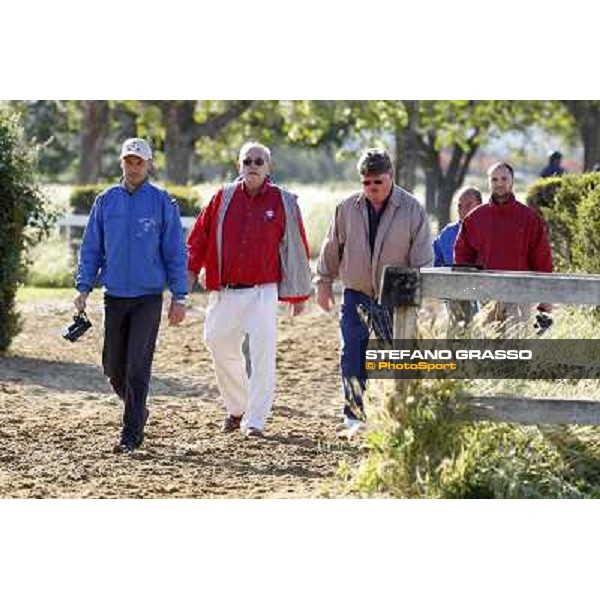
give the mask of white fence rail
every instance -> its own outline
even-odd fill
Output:
[[[57,226],[69,228],[73,227],[85,227],[89,218],[89,215],[73,214],[67,214],[57,220]],[[192,228],[196,218],[188,216],[182,216],[181,219],[182,225],[185,230],[188,230]]]
[[[388,265],[384,270],[380,295],[382,303],[394,307],[394,339],[410,339],[416,336],[416,312],[413,307],[420,305],[422,298],[429,298],[464,300],[495,300],[514,303],[532,303],[543,302],[566,304],[600,305],[600,274],[542,274],[527,272],[456,270],[449,268],[434,268],[406,269]],[[600,425],[600,400],[561,398],[524,398],[504,396],[472,396],[464,400],[471,408],[470,418],[476,420],[511,422],[525,424],[565,424]],[[386,408],[390,414],[401,417],[406,409],[404,397],[409,381],[398,379],[396,383],[396,395],[387,399]]]

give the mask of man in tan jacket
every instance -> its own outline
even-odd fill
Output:
[[[340,325],[342,341],[341,358],[341,371],[345,399],[344,420],[348,433],[352,434],[364,427],[365,417],[363,399],[367,379],[364,361],[364,354],[371,329],[379,339],[392,339],[392,310],[377,303],[383,267],[388,264],[417,268],[431,265],[433,260],[432,243],[428,218],[425,210],[416,198],[395,184],[392,162],[386,150],[372,147],[362,154],[357,165],[363,189],[339,203],[320,251],[317,267],[317,303],[326,311],[330,311],[335,303],[331,284],[339,276],[344,286]]]

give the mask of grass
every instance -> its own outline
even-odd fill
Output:
[[[351,485],[363,494],[410,498],[600,498],[600,439],[598,427],[580,426],[529,426],[476,422],[466,420],[460,398],[463,394],[501,395],[598,399],[600,388],[597,380],[562,380],[558,381],[504,380],[479,380],[475,381],[429,380],[411,382],[407,398],[407,419],[401,424],[390,420],[379,414],[366,440],[368,456],[353,474]],[[552,336],[556,339],[594,339],[600,336],[600,324],[587,309],[560,310]]]
[[[47,300],[65,299],[66,300],[75,298],[76,292],[74,287],[66,288],[54,288],[25,286],[20,286],[17,290],[16,298],[18,302],[24,303],[31,302],[37,302]]]
[[[30,251],[29,258],[30,263],[26,280],[27,285],[42,287],[73,287],[75,283],[75,259],[67,241],[61,238],[56,230],[50,237],[36,246]]]

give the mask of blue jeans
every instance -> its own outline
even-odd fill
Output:
[[[381,305],[364,293],[349,289],[344,289],[340,320],[341,344],[341,367],[342,381],[345,400],[344,411],[344,416],[351,419],[366,420],[363,401],[363,394],[366,388],[367,373],[364,359],[367,344],[371,330],[381,340],[390,341],[393,336],[393,309]]]

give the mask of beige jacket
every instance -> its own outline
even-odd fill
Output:
[[[374,298],[378,297],[381,279],[384,266],[389,264],[417,268],[431,265],[433,260],[432,242],[429,221],[425,210],[414,196],[395,184],[377,231],[373,255],[370,249],[368,215],[365,196],[361,193],[354,194],[337,205],[335,214],[322,245],[317,265],[317,283],[321,285],[330,285],[339,276],[345,288],[360,291]]]

